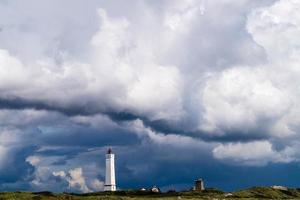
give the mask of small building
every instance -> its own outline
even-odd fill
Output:
[[[195,187],[194,185],[193,190],[198,191],[203,191],[205,189],[204,186],[204,181],[202,179],[198,179],[196,180],[195,181]]]
[[[160,192],[160,189],[158,187],[154,186],[151,188],[151,192],[158,193]]]

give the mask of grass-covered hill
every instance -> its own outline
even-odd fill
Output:
[[[226,199],[230,200],[239,199],[249,199],[247,200],[256,199],[300,199],[300,189],[291,189],[283,190],[275,189],[268,187],[253,187],[255,188],[246,189],[231,193],[227,193],[217,190],[212,189],[199,192],[190,192],[192,191],[182,192],[156,193],[137,191],[120,191],[112,193],[104,192],[93,193],[83,194],[74,194],[64,193],[56,194],[49,192],[41,192],[37,193],[25,192],[4,192],[0,193],[0,200],[66,200],[99,200],[103,199],[108,200],[144,200],[142,199],[151,200],[157,200],[161,199],[166,200],[191,199],[189,200],[198,199],[224,200]]]

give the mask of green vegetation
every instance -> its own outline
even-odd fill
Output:
[[[159,193],[155,193],[144,191],[130,190],[126,191],[108,192],[103,192],[80,194],[76,194],[64,193],[56,194],[49,192],[41,192],[37,193],[25,192],[4,192],[0,193],[0,200],[145,200],[157,200],[161,199],[166,200],[182,200],[186,199],[191,200],[196,199],[225,200],[248,199],[248,200],[263,199],[300,199],[300,190],[296,189],[289,189],[285,190],[273,189],[269,187],[255,187],[253,188],[247,189],[231,193],[225,193],[221,191],[214,189],[208,189],[200,192],[194,191],[175,192]]]
[[[248,189],[239,191],[234,193],[232,197],[239,198],[247,198],[266,199],[300,199],[300,190],[298,189],[289,189],[285,190],[273,189],[269,187],[255,187]]]

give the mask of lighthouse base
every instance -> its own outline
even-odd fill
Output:
[[[105,191],[116,191],[116,185],[105,185],[104,190]]]

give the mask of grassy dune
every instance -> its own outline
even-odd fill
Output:
[[[196,199],[202,199],[221,200],[226,199],[230,200],[239,199],[249,199],[247,200],[256,199],[300,199],[300,190],[296,189],[280,190],[273,189],[268,187],[253,187],[255,188],[246,189],[231,193],[225,193],[221,191],[215,190],[207,190],[200,192],[181,192],[163,193],[159,194],[147,192],[135,191],[121,191],[112,193],[104,192],[93,193],[83,194],[74,194],[62,193],[56,194],[49,192],[32,193],[30,192],[4,192],[0,193],[0,200],[82,200],[121,200],[141,200],[145,199],[150,200],[157,200],[161,199],[166,200],[174,200],[187,199],[191,200]]]

